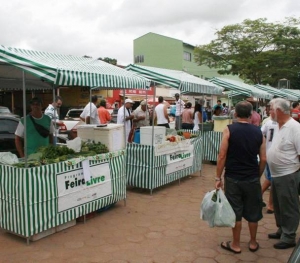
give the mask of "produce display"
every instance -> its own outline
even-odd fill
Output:
[[[62,145],[57,146],[51,145],[44,147],[40,147],[37,153],[32,154],[28,156],[27,167],[32,167],[54,163],[65,161],[74,158],[92,156],[99,154],[108,153],[109,151],[105,145],[100,142],[96,143],[92,141],[87,142],[83,142],[81,146],[81,152],[75,152],[74,150],[70,149],[66,146],[60,146]],[[21,161],[18,163],[14,164],[14,166],[19,167],[25,167],[25,161]]]

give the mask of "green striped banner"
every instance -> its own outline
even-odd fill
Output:
[[[194,173],[197,171],[201,170],[202,159],[201,152],[201,148],[202,140],[199,136],[190,140],[194,147],[194,157],[192,166],[182,170],[166,175],[166,171],[167,161],[166,155],[155,156],[154,151],[154,146],[145,145],[132,143],[127,145],[127,162],[126,171],[127,185],[151,190],[179,179],[186,176]]]
[[[126,184],[124,164],[125,160],[124,150],[119,155],[115,155],[105,160],[89,160],[90,165],[100,164],[104,161],[109,162],[112,187],[112,194],[75,207],[59,213],[58,212],[57,174],[66,172],[82,168],[81,162],[75,165],[69,166],[64,162],[36,167],[30,168],[18,168],[4,165],[0,165],[0,227],[11,232],[25,237],[29,237],[33,235],[68,222],[81,216],[97,210],[118,201],[126,198]]]

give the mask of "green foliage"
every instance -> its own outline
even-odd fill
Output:
[[[117,60],[112,58],[104,57],[106,58],[98,58],[98,60],[101,60],[113,65],[117,65]]]
[[[254,84],[269,84],[276,87],[279,79],[289,79],[292,87],[296,88],[300,83],[300,38],[299,19],[291,18],[287,18],[283,24],[275,23],[269,23],[263,18],[255,20],[245,20],[240,24],[229,25],[216,32],[217,38],[206,45],[200,45],[195,48],[195,60],[200,65],[206,65],[212,68],[219,68],[218,74],[227,74],[238,75],[247,82]]]

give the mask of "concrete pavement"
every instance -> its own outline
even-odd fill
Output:
[[[87,220],[86,224],[78,223],[72,227],[27,245],[24,239],[0,230],[0,263],[94,263],[98,262],[117,263],[178,263],[182,262],[205,263],[229,263],[246,262],[273,263],[286,262],[294,249],[280,250],[275,250],[272,245],[277,241],[268,239],[267,234],[276,231],[274,216],[267,213],[264,207],[264,218],[259,222],[258,239],[261,248],[255,253],[248,251],[249,236],[246,222],[244,223],[241,237],[242,243],[242,254],[234,254],[220,248],[220,242],[231,240],[231,228],[209,228],[207,224],[199,218],[201,202],[205,193],[214,187],[215,165],[204,164],[201,176],[197,173],[180,180],[180,184],[174,182],[158,189],[155,189],[152,196],[148,190],[128,188],[127,206],[121,201],[109,210],[99,213],[94,218]],[[268,201],[268,190],[263,199]]]

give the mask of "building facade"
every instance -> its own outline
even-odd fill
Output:
[[[210,78],[215,76],[219,76],[216,69],[212,69],[206,66],[198,66],[194,59],[194,50],[195,46],[184,42],[180,40],[153,33],[150,32],[134,40],[134,63],[138,65],[149,66],[177,70],[184,71],[195,76],[205,79]]]

